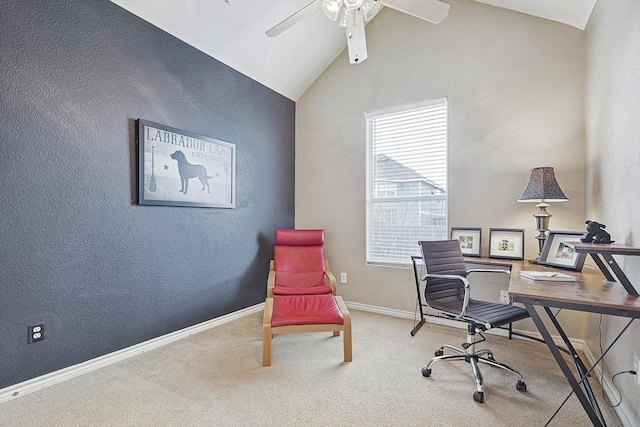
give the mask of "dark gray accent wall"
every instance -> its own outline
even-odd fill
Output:
[[[32,0],[26,1],[0,0],[0,389],[75,364],[265,301],[266,281],[274,228],[294,226],[294,149],[295,103],[171,36],[107,0],[69,1]],[[135,121],[137,117],[236,144],[237,152],[237,196],[235,209],[140,206],[136,204]],[[27,325],[44,321],[45,341],[27,345]]]

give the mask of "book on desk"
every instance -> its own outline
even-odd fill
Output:
[[[532,271],[521,271],[520,276],[531,280],[538,281],[576,281],[575,277],[567,274],[554,272]]]

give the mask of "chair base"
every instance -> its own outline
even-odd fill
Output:
[[[331,298],[334,304],[333,308],[337,308],[342,315],[342,323],[324,323],[302,324],[295,324],[296,320],[292,316],[290,324],[281,324],[278,326],[272,326],[272,322],[274,298],[283,301],[288,298],[293,298],[289,296],[278,296],[266,299],[263,320],[263,366],[271,366],[271,344],[273,335],[277,334],[309,332],[333,332],[333,336],[339,336],[341,331],[343,334],[343,342],[344,362],[352,362],[352,345],[351,322],[350,314],[341,296],[326,295],[326,298]]]
[[[484,382],[482,374],[479,368],[479,364],[484,364],[510,372],[517,377],[516,389],[522,392],[526,392],[526,384],[523,377],[518,371],[507,365],[496,361],[490,349],[483,349],[475,352],[475,325],[469,323],[468,327],[467,342],[463,349],[448,345],[444,345],[435,352],[435,356],[422,370],[423,376],[428,377],[431,375],[433,365],[442,361],[463,361],[471,364],[476,386],[476,391],[473,395],[474,402],[484,403]],[[444,355],[445,348],[455,353],[451,355]]]

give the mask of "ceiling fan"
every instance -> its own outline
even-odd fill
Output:
[[[385,6],[427,21],[436,24],[448,16],[449,4],[439,0],[315,0],[296,12],[266,32],[267,36],[272,37],[277,36],[319,9],[323,10],[324,14],[332,21],[338,20],[339,26],[346,29],[348,54],[351,64],[358,64],[367,59],[366,39],[364,30],[365,22],[369,21]]]

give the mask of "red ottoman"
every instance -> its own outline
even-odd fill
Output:
[[[351,317],[341,296],[326,295],[296,295],[271,297],[266,299],[263,321],[263,366],[271,366],[271,342],[273,334],[328,331],[339,337],[341,330],[343,334],[344,362],[352,362]]]

